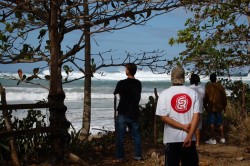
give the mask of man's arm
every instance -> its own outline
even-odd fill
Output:
[[[183,146],[185,147],[189,147],[191,146],[192,138],[196,130],[200,117],[200,113],[194,113],[191,123],[190,129],[187,136],[184,141]]]
[[[203,100],[203,106],[206,112],[208,111],[208,107],[207,109],[208,105],[209,98],[209,94],[208,85],[205,89],[205,92]]]
[[[189,124],[182,124],[167,116],[161,116],[161,120],[165,123],[173,127],[184,131],[189,132],[190,126],[191,126],[190,122]]]

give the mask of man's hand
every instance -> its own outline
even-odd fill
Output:
[[[191,123],[187,124],[183,124],[183,126],[182,130],[187,132],[188,133],[190,129],[191,125]]]
[[[193,138],[187,137],[186,137],[183,143],[183,147],[191,147],[192,139]]]

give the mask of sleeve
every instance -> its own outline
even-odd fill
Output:
[[[160,95],[158,99],[156,110],[156,115],[161,116],[167,116],[168,114],[166,105],[165,101],[166,101],[165,97],[162,95]]]
[[[194,97],[195,95],[194,102],[194,113],[200,113],[200,110],[202,110],[202,105],[200,104],[200,100],[199,96],[197,92],[195,92],[195,93]]]
[[[120,94],[121,90],[121,82],[120,80],[117,84],[115,89],[113,93],[114,95],[119,94]]]

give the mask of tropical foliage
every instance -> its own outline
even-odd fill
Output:
[[[235,69],[243,68],[249,65],[249,48],[249,23],[250,17],[249,0],[225,0],[219,1],[215,0],[211,1],[204,0],[206,1],[198,1],[197,4],[188,6],[187,9],[193,13],[193,17],[187,20],[186,23],[187,28],[179,31],[177,40],[172,38],[169,42],[172,45],[176,43],[180,43],[185,44],[187,49],[182,52],[178,60],[190,68],[190,70],[199,72],[208,75],[212,72],[222,75],[226,73],[230,73],[235,71]]]
[[[25,163],[30,162],[34,159],[34,160],[39,156],[45,156],[51,153],[51,147],[49,143],[49,133],[45,133],[29,134],[28,132],[28,134],[16,136],[15,137],[17,147],[17,151],[20,158],[22,159],[22,162],[25,166]],[[46,127],[47,120],[45,115],[39,110],[29,110],[28,109],[27,114],[24,118],[20,119],[15,116],[13,116],[10,111],[9,113],[12,118],[13,131],[14,130],[15,131],[31,129],[35,127],[37,128]],[[9,137],[1,137],[0,142],[0,163],[4,165],[6,165],[4,163],[7,162],[6,164],[7,166],[8,165],[8,161],[11,159],[11,152],[10,147],[8,141],[9,141]],[[4,120],[3,116],[0,116],[0,131],[3,132],[7,132],[6,129]]]

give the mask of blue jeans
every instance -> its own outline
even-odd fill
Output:
[[[131,119],[123,115],[118,115],[116,123],[116,158],[119,159],[123,159],[125,155],[124,152],[124,139],[126,132],[126,128],[128,127],[130,132],[133,139],[134,145],[134,157],[138,159],[142,158],[141,142],[141,138],[139,130],[139,126],[138,121]]]

